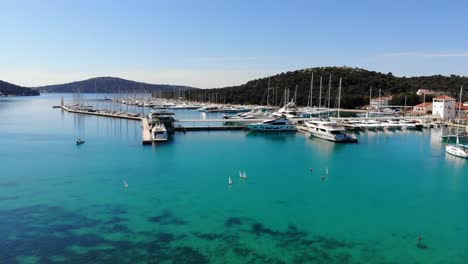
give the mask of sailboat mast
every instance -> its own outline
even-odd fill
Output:
[[[462,102],[462,98],[463,86],[461,86],[460,93],[460,102],[458,111],[458,115],[457,130],[456,134],[457,134],[456,140],[456,144],[459,144],[459,128],[461,116],[461,109],[463,104]]]
[[[308,106],[312,107],[313,103],[313,78],[314,73],[312,71],[311,77],[311,81],[309,94],[310,106],[308,101]]]
[[[338,110],[337,114],[339,119],[340,115],[340,107],[341,95],[341,91],[342,85],[341,87],[342,82],[342,78],[340,77],[339,83],[338,98]]]
[[[297,92],[298,86],[296,83],[295,90],[294,102],[297,103]]]
[[[330,104],[331,90],[331,85],[332,75],[331,73],[329,77],[328,92],[328,103],[327,108],[330,108]]]
[[[406,110],[407,100],[407,96],[405,93],[404,107],[404,116],[406,116]]]
[[[269,98],[270,84],[270,78],[268,78],[267,94],[267,106],[269,106]]]
[[[378,109],[380,112],[380,109],[382,105],[381,90],[379,87],[379,96],[378,100],[379,98],[378,103]]]
[[[321,102],[322,104],[321,99],[322,85],[322,75],[320,78],[319,93],[319,109],[321,106]]]

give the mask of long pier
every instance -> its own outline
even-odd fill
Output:
[[[137,116],[133,116],[122,114],[111,113],[103,112],[102,110],[94,111],[89,111],[81,110],[70,108],[66,106],[61,106],[61,109],[71,113],[75,113],[82,114],[99,116],[108,117],[119,118],[124,119],[128,119],[132,120],[141,121],[142,119],[142,117]]]

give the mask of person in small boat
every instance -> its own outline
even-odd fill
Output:
[[[325,179],[325,176],[323,174],[321,177],[322,183]]]

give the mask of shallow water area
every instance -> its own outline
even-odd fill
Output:
[[[467,263],[468,247],[464,240],[468,235],[466,224],[468,217],[468,160],[445,155],[441,130],[360,133],[358,144],[337,144],[308,137],[301,133],[272,134],[229,131],[176,133],[170,142],[153,146],[141,145],[141,122],[67,113],[51,107],[59,104],[62,96],[71,101],[71,95],[45,94],[38,97],[0,98],[0,263],[293,263]],[[150,109],[131,107],[94,99],[104,95],[86,95],[90,103],[103,107],[146,113]],[[197,111],[178,110],[175,115],[180,118],[208,118]],[[239,179],[239,171],[246,171],[248,180]],[[80,137],[87,142],[79,146],[74,143]],[[228,176],[234,180],[233,186],[228,186]],[[327,167],[330,173],[322,182]]]

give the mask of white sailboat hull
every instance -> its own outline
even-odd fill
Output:
[[[454,145],[450,145],[446,146],[446,152],[451,155],[463,158],[468,158],[468,148],[464,148],[460,146]]]

